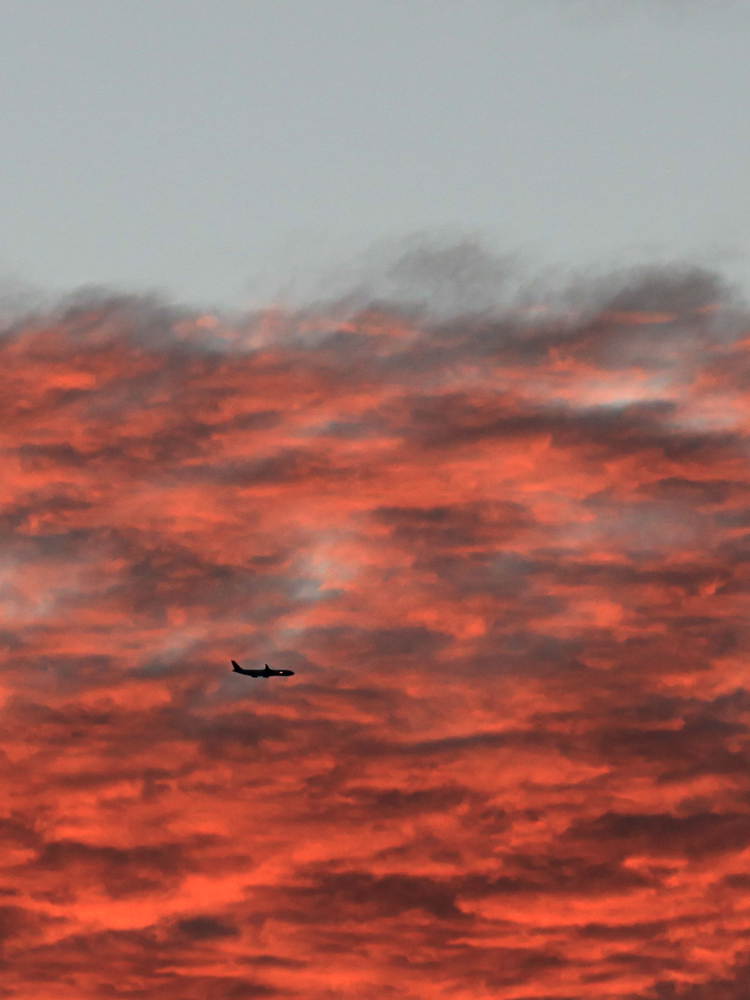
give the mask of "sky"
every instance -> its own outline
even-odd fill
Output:
[[[739,157],[718,153],[731,132],[738,152],[743,5],[471,4],[339,4],[42,4],[0,3],[3,87],[10,155],[2,158],[9,270],[0,348],[0,1000],[436,1000],[746,1000],[750,971],[750,307],[739,271],[710,248],[742,221]],[[495,242],[478,223],[500,161],[477,156],[504,144],[481,130],[492,98],[523,142],[503,161],[518,238]],[[266,250],[330,216],[337,196],[347,209],[333,228],[326,265]],[[672,201],[656,197],[649,151],[691,151]],[[626,187],[606,227],[592,205],[608,200],[590,181],[617,158],[606,137],[632,158],[616,167]],[[545,143],[556,158],[568,128],[589,146],[559,163],[557,195],[535,198]],[[579,241],[543,265],[518,253],[522,240],[564,244],[575,228]],[[257,679],[232,673],[230,661],[293,670],[288,678]],[[650,227],[670,253],[617,255]],[[266,251],[270,270],[244,304],[237,290]],[[669,105],[682,114],[662,143],[652,130]],[[580,119],[555,125],[556,109],[576,92]],[[605,89],[589,89],[587,62],[612,69]],[[435,162],[434,188],[422,184],[416,149]],[[690,131],[698,113],[715,125],[714,145]],[[693,91],[666,88],[690,61]],[[398,101],[408,66],[421,85]],[[350,153],[335,178],[323,168],[347,148]],[[688,198],[702,162],[704,199]],[[364,198],[367,176],[390,196]],[[244,201],[234,181],[254,177]]]
[[[745,0],[448,0],[266,0],[127,0],[3,0],[0,4],[0,276],[11,287],[58,295],[92,283],[127,292],[155,291],[170,299],[209,308],[241,309],[273,301],[296,302],[346,282],[370,249],[423,232],[444,239],[467,233],[502,255],[518,254],[531,272],[550,267],[582,269],[688,258],[697,265],[719,265],[734,279],[749,286],[750,214],[746,189],[750,158],[746,95],[750,90],[750,4]]]

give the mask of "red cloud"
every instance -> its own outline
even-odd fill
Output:
[[[516,317],[429,323],[375,309],[346,320],[275,315],[230,327],[123,299],[20,325],[0,340],[3,473],[0,498],[2,645],[2,994],[24,1000],[138,996],[167,1000],[258,997],[549,1000],[745,1000],[749,972],[750,696],[747,678],[750,559],[746,316],[716,308],[717,284],[705,276],[656,274],[611,296],[595,316],[534,327]],[[231,672],[229,660],[294,669],[293,679],[251,680]]]

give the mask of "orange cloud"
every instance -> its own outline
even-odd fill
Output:
[[[595,317],[575,322],[460,319],[433,325],[383,308],[337,321],[275,313],[235,324],[122,300],[18,325],[0,339],[3,475],[0,487],[2,677],[0,938],[4,951],[2,995],[23,1000],[147,996],[156,1000],[269,997],[500,1000],[744,1000],[750,975],[750,691],[747,672],[750,514],[743,334],[732,335],[708,281],[704,301],[667,273],[616,294]],[[229,660],[294,669],[289,679],[255,680],[231,673]]]

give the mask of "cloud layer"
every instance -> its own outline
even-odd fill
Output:
[[[750,317],[731,304],[718,279],[702,271],[640,272],[574,314],[532,308],[430,321],[405,309],[258,314],[231,324],[130,299],[96,301],[17,323],[0,340],[2,702],[0,929],[3,997],[56,1000],[110,997],[188,1000],[301,997],[311,1000],[610,1000],[745,1000],[750,972],[750,687],[748,683],[750,556]],[[229,660],[294,669],[294,678],[263,681],[231,674]]]

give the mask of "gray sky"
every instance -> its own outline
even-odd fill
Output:
[[[235,307],[273,295],[305,292],[313,276],[351,261],[370,244],[423,231],[480,236],[501,254],[521,251],[531,263],[581,267],[685,258],[711,264],[750,287],[750,5],[746,2],[667,3],[662,0],[559,0],[354,0],[0,0],[0,273],[54,292],[100,283],[127,290],[157,290],[182,302]]]

